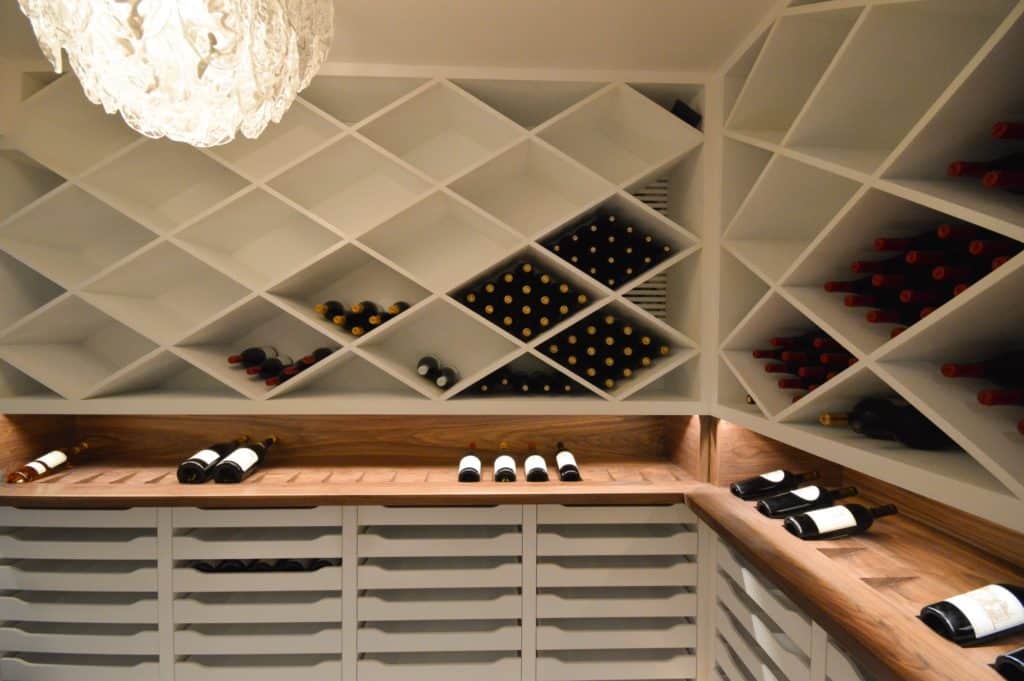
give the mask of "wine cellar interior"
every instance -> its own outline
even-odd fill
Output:
[[[206,147],[144,136],[88,99],[79,73],[53,74],[18,3],[0,13],[0,484],[0,681],[262,681],[290,675],[317,681],[988,681],[1024,676],[1024,0],[767,0],[670,2],[464,3],[387,0],[359,15],[350,0],[329,0],[336,18],[394,32],[375,49],[336,29],[336,49],[282,117],[258,136]],[[558,50],[532,31],[543,18],[568,30]],[[405,40],[451,20],[460,40]],[[670,24],[693,43],[655,49]]]

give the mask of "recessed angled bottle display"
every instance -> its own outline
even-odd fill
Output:
[[[829,507],[789,516],[783,522],[784,528],[792,534],[804,540],[822,540],[839,538],[867,532],[873,525],[877,519],[898,513],[897,507],[891,504],[870,508],[860,504],[849,504]]]
[[[818,472],[812,471],[801,473],[795,473],[780,469],[767,472],[760,475],[731,483],[729,487],[731,493],[744,500],[755,500],[774,496],[797,488],[804,483],[816,480],[820,477]]]
[[[921,620],[938,634],[961,645],[992,639],[1024,628],[1024,587],[1005,584],[991,584],[923,607],[920,613]]]

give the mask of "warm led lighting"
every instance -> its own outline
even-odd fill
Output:
[[[127,124],[147,137],[165,137],[202,148],[231,142],[239,130],[246,137],[257,138],[271,121],[278,122],[300,91],[307,86],[324,61],[333,35],[333,0],[20,0],[21,9],[29,18],[44,53],[58,73],[63,72],[62,48],[89,99],[111,113],[120,112]]]

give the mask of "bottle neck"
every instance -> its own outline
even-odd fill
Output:
[[[871,517],[877,518],[897,514],[898,510],[895,505],[889,504],[870,509]]]
[[[836,489],[831,495],[833,499],[840,499],[852,497],[858,495],[858,488],[851,486]]]

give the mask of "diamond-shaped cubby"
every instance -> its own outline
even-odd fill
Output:
[[[767,282],[775,283],[856,192],[860,185],[852,181],[785,157],[775,156],[768,164],[741,205],[723,237],[723,245]]]
[[[0,226],[0,247],[64,287],[75,287],[131,254],[155,238],[155,234],[88,193],[74,186],[64,185],[24,212]]]
[[[818,390],[826,389],[831,381],[838,380],[854,361],[854,357],[779,294],[773,293],[760,301],[725,340],[722,346],[722,358],[767,417],[773,418],[793,403],[801,401]],[[804,338],[824,339],[813,345],[802,341],[794,343],[787,340]],[[755,357],[755,351],[759,354],[793,352],[792,356],[774,355]],[[797,372],[805,367],[807,371],[802,375]],[[787,382],[786,388],[779,384],[781,380]]]
[[[243,189],[247,185],[246,181],[197,149],[167,140],[146,140],[81,179],[82,186],[122,212],[150,228],[160,232],[169,232]]]
[[[11,365],[0,361],[0,400],[9,399],[16,399],[20,403],[35,400],[60,399],[59,395],[47,387]]]
[[[5,127],[5,137],[12,144],[56,172],[66,177],[78,175],[140,139],[119,117],[108,115],[104,110],[87,99],[78,80],[72,75],[66,75],[53,82],[23,102],[9,128]]]
[[[117,372],[93,388],[87,396],[90,399],[109,397],[131,398],[135,404],[172,405],[181,408],[195,408],[201,400],[244,400],[236,392],[171,352],[163,351],[149,356]]]
[[[248,375],[240,364],[230,364],[226,358],[250,347],[272,348],[283,358],[297,361],[321,347],[337,350],[338,343],[274,305],[260,298],[253,298],[238,306],[205,327],[186,338],[173,349],[176,354],[238,392],[253,399],[263,398],[271,390],[262,379]],[[323,368],[330,357],[291,380],[304,379]]]
[[[677,256],[695,245],[696,239],[667,218],[621,191],[581,217],[571,220],[568,224],[542,239],[542,245],[582,273],[612,289],[618,289],[667,267],[669,262],[677,262]]]
[[[659,402],[698,401],[700,397],[699,382],[699,369],[698,354],[696,350],[679,354],[674,365],[660,373],[652,373],[646,381],[639,381],[626,391],[615,395],[621,399],[628,400],[632,403]]]
[[[239,284],[171,244],[164,242],[142,252],[88,285],[80,294],[84,299],[161,344],[173,343],[218,313],[244,297],[249,292]]]
[[[522,243],[522,238],[479,208],[445,192],[437,192],[380,225],[362,237],[360,241],[416,277],[420,281],[435,291],[443,291],[457,285],[506,256]]]
[[[61,295],[64,291],[61,287],[0,250],[0,290],[4,291],[0,299],[0,330],[4,329]]]
[[[0,357],[41,384],[68,399],[81,398],[101,381],[156,349],[154,344],[139,334],[79,299],[68,297],[51,306],[41,313],[11,328],[0,337]]]
[[[692,349],[670,330],[621,303],[613,303],[602,307],[558,334],[539,343],[537,348],[553,360],[600,390],[615,396],[626,394],[647,384],[650,377],[668,364],[676,367],[678,358],[683,355],[689,356]]]
[[[7,219],[61,185],[64,179],[28,156],[14,149],[1,149],[0,154],[0,186],[5,187],[0,197],[0,222]]]
[[[361,350],[371,357],[375,363],[427,395],[439,396],[445,391],[462,389],[465,380],[516,350],[517,345],[491,328],[468,311],[445,299],[435,299],[405,317],[401,316],[361,346]],[[442,366],[454,369],[458,382],[443,389],[436,386],[434,382],[417,374],[417,362],[424,356],[436,357]],[[458,350],[454,353],[453,338],[459,339]]]
[[[276,285],[270,290],[268,297],[276,303],[342,343],[354,341],[352,336],[314,310],[316,305],[335,299],[348,307],[364,301],[373,301],[383,309],[397,302],[405,302],[412,306],[430,296],[429,291],[388,266],[357,246],[349,244],[332,251],[314,263]],[[377,332],[371,330],[368,336]]]
[[[600,82],[586,82],[527,80],[458,79],[453,82],[459,87],[525,128],[531,129],[538,126],[603,87]]]
[[[271,123],[254,141],[240,134],[229,144],[209,149],[211,154],[255,181],[261,181],[274,174],[283,166],[290,164],[293,159],[306,154],[342,132],[342,127],[302,104],[290,107],[279,123]]]
[[[175,235],[174,239],[206,262],[235,278],[251,288],[261,288],[294,271],[341,240],[338,235],[265,191],[258,189],[247,193]]]
[[[493,408],[521,404],[520,400],[537,398],[544,399],[568,398],[573,399],[585,398],[600,399],[593,389],[586,386],[567,370],[561,370],[532,352],[525,352],[491,372],[463,385],[464,389],[453,397],[459,399],[474,398],[487,400],[487,404]]]
[[[597,176],[558,154],[537,140],[529,140],[515,146],[454,182],[451,186],[453,190],[487,211],[523,235],[530,237],[545,233],[596,203],[609,193],[611,188]]]
[[[345,235],[357,237],[424,195],[431,188],[429,183],[355,137],[345,137],[273,179],[269,184],[275,189],[332,225]]]
[[[482,161],[520,136],[521,129],[449,84],[439,81],[360,128],[362,134],[435,179],[442,181]]]
[[[538,135],[615,184],[628,185],[655,168],[670,163],[702,143],[702,134],[627,85],[614,85],[589,99],[543,127]]]
[[[422,78],[359,76],[338,76],[322,75],[313,79],[309,86],[300,93],[301,98],[345,125],[354,125],[410,93],[427,81]]]
[[[699,337],[701,308],[701,251],[681,252],[650,273],[634,281],[621,292],[622,299],[637,309],[659,320],[675,331],[686,337],[688,341]]]
[[[958,281],[935,281],[931,275],[938,262],[929,261],[921,265],[905,265],[905,281],[893,280],[896,288],[869,288],[865,290],[845,291],[846,286],[866,285],[872,273],[855,273],[853,262],[875,262],[906,258],[903,251],[875,251],[873,245],[876,238],[910,238],[936,233],[941,225],[966,226],[947,215],[881,191],[873,190],[864,195],[839,218],[803,258],[783,283],[785,291],[822,325],[835,331],[837,339],[863,353],[870,353],[889,341],[894,330],[915,324],[924,312],[943,309],[953,299]],[[947,253],[951,264],[972,266],[976,264],[987,271],[992,258],[974,258],[968,255],[967,240],[922,245],[922,250]],[[873,313],[874,309],[884,309],[906,315],[906,319],[886,321]],[[898,298],[904,289],[922,296],[905,304]],[[994,240],[998,237],[979,228],[973,238]],[[984,288],[987,284],[987,277],[972,285]],[[826,291],[826,282],[835,291]]]
[[[303,374],[275,390],[272,396],[276,408],[296,413],[310,413],[322,408],[325,400],[336,399],[355,400],[360,413],[380,412],[393,414],[401,400],[414,402],[426,399],[425,395],[417,391],[356,352],[348,352],[324,364],[322,370],[311,376]]]

